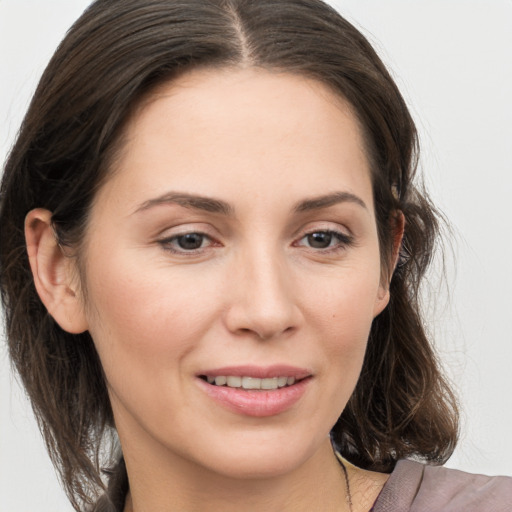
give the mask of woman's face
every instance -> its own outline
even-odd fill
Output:
[[[98,351],[106,377],[116,423],[125,453],[135,460],[163,457],[177,467],[198,467],[224,475],[249,476],[277,475],[296,468],[319,450],[350,397],[359,376],[371,322],[387,303],[388,295],[381,283],[381,267],[369,169],[358,124],[348,105],[322,85],[306,78],[254,69],[195,71],[159,89],[138,111],[127,127],[125,144],[112,176],[99,192],[93,206],[85,244],[86,321]]]

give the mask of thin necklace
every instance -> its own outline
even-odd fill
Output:
[[[349,512],[353,512],[353,506],[351,493],[350,488],[350,484],[347,470],[340,453],[336,452],[336,455],[339,462],[342,468],[344,475],[346,487],[346,496],[349,507]]]

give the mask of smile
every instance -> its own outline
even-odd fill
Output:
[[[296,381],[295,377],[282,376],[270,378],[261,378],[246,376],[224,376],[206,376],[205,378],[208,383],[217,386],[223,386],[231,388],[241,388],[249,390],[273,390],[293,385]]]
[[[277,364],[269,366],[241,365],[218,368],[210,368],[196,375],[199,388],[215,403],[239,415],[255,417],[267,417],[281,414],[291,409],[300,401],[312,384],[314,372],[310,369],[287,365]]]

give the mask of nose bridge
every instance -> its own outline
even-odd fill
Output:
[[[232,331],[252,332],[262,339],[266,339],[276,336],[297,326],[299,314],[292,287],[291,271],[285,253],[267,240],[266,243],[251,244],[239,254],[237,265],[238,269],[237,290],[230,308],[229,317],[229,326]]]

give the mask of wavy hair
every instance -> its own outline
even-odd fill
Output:
[[[48,209],[61,245],[80,248],[93,198],[109,171],[122,142],[123,128],[136,107],[155,87],[195,68],[251,66],[302,75],[321,82],[350,103],[362,127],[371,171],[383,271],[389,275],[396,216],[401,211],[405,218],[405,231],[399,262],[390,284],[390,304],[373,322],[362,372],[353,395],[332,431],[332,438],[344,456],[363,468],[390,472],[399,458],[415,457],[438,465],[451,455],[459,433],[456,400],[442,374],[430,341],[426,336],[419,306],[419,289],[438,240],[439,216],[425,194],[414,184],[418,153],[417,133],[403,97],[378,56],[364,36],[334,10],[320,0],[96,0],[69,30],[44,72],[7,161],[1,187],[0,224],[0,279],[10,357],[27,391],[50,454],[75,510],[92,503],[105,486],[100,469],[112,463],[103,447],[115,427],[100,361],[89,333],[74,335],[63,331],[49,315],[36,292],[27,257],[23,229],[25,215],[36,206]],[[115,481],[124,470],[121,463],[110,480]]]

